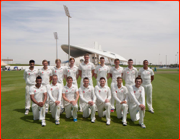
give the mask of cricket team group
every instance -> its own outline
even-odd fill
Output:
[[[111,67],[105,65],[105,61],[104,57],[100,57],[100,64],[95,67],[95,65],[89,61],[89,54],[84,54],[84,61],[78,67],[74,65],[75,59],[70,57],[68,66],[61,66],[61,59],[55,59],[56,66],[52,69],[48,68],[48,60],[42,60],[43,68],[39,69],[34,69],[35,61],[30,59],[29,63],[30,67],[24,71],[24,77],[26,84],[25,107],[25,115],[28,115],[32,100],[32,104],[33,120],[42,120],[42,126],[46,126],[45,117],[50,107],[50,112],[55,120],[56,125],[60,124],[60,114],[65,111],[66,117],[67,118],[73,117],[73,121],[77,123],[77,111],[83,112],[83,117],[88,119],[89,115],[93,124],[96,121],[95,114],[97,110],[99,117],[106,117],[106,124],[110,125],[111,118],[110,115],[116,108],[117,118],[122,119],[122,123],[125,127],[127,124],[127,113],[129,113],[132,121],[139,121],[139,123],[142,128],[146,128],[144,123],[145,109],[145,93],[146,95],[146,101],[148,109],[150,113],[154,113],[152,105],[152,84],[151,84],[154,79],[154,74],[153,70],[148,67],[148,61],[146,60],[143,61],[143,67],[138,70],[133,66],[133,60],[131,59],[128,60],[128,67],[124,69],[119,66],[120,60],[115,58],[114,62],[115,66]],[[97,81],[97,85],[93,88],[93,75]],[[77,80],[79,76],[81,77],[80,88],[78,88]],[[108,87],[108,79],[112,77],[111,87],[112,88]],[[66,81],[66,85],[63,84],[64,77]],[[123,78],[125,82],[125,87],[123,84]],[[79,111],[78,108],[78,99],[79,101]]]

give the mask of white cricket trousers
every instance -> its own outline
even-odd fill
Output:
[[[111,109],[115,109],[115,108],[114,104],[115,100],[113,96],[113,91],[112,90],[115,83],[112,82],[111,85],[111,100],[110,101],[111,105]]]
[[[144,122],[145,110],[141,110],[141,109],[138,105],[134,104],[131,104],[130,102],[129,106],[130,116],[132,121],[135,121],[139,120],[139,124],[145,123]]]
[[[150,85],[141,85],[144,87],[146,96],[146,100],[148,108],[148,109],[153,111],[152,102],[152,84],[148,84]]]
[[[34,85],[26,85],[25,90],[26,88],[25,99],[25,109],[30,109],[31,105],[31,100],[29,92],[30,92],[30,87]]]
[[[41,120],[45,120],[45,106],[41,107],[40,108],[37,104],[33,104],[32,106],[33,118],[35,120],[39,120],[37,119]]]
[[[64,108],[64,99],[62,97],[60,103],[62,108]],[[62,82],[58,84],[61,84],[62,88],[64,87],[64,83]],[[67,83],[66,84],[67,86]]]
[[[77,115],[78,107],[77,103],[74,107],[72,104],[70,104],[66,106],[65,107],[66,118],[70,118],[72,115],[74,119],[77,119]],[[72,111],[72,113],[70,112]],[[74,110],[72,110],[72,109],[73,109]]]
[[[123,123],[126,122],[127,116],[128,105],[126,104],[119,104],[121,103],[117,104],[116,102],[116,109],[117,117],[118,119],[123,118],[122,121]],[[122,116],[122,112],[123,110],[123,114]]]
[[[47,99],[45,103],[45,108],[48,109],[49,108],[49,104],[50,100],[48,93],[47,94]],[[48,91],[48,85],[50,84],[43,84],[41,85],[45,86],[47,91]]]
[[[85,103],[85,104],[82,109],[83,109],[83,117],[87,118],[87,116],[88,118],[90,114],[89,107],[91,110],[91,120],[95,120],[95,109],[96,105],[94,103],[93,106],[89,106],[91,105]]]
[[[61,103],[60,105],[59,103],[56,107],[56,104],[54,102],[50,101],[50,108],[52,116],[54,119],[59,121],[60,119]]]
[[[110,110],[111,110],[111,104],[110,103],[103,103],[97,106],[98,109],[98,115],[99,115],[99,117],[103,117],[103,114],[106,114],[106,120],[108,121],[108,120],[110,120]],[[106,110],[104,111],[104,107]],[[104,113],[103,113],[104,112]]]

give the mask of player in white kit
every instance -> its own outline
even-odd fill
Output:
[[[79,94],[77,86],[72,85],[72,79],[73,81],[72,77],[68,76],[70,77],[67,77],[67,84],[68,85],[64,86],[62,93],[63,98],[65,101],[65,105],[64,103],[65,108],[66,118],[71,118],[69,117],[73,116],[73,121],[76,122],[77,122],[77,115],[78,107],[77,103],[79,96]]]
[[[154,113],[154,110],[152,106],[152,84],[151,84],[154,79],[154,74],[153,70],[148,67],[148,62],[149,61],[145,60],[143,62],[144,67],[143,65],[143,68],[139,69],[138,75],[142,78],[142,86],[144,87],[146,96],[146,100],[149,111],[149,112]]]
[[[36,84],[33,86],[31,86],[30,91],[29,93],[32,101],[33,101],[32,105],[33,119],[36,120],[41,120],[42,122],[42,126],[45,126],[46,125],[45,118],[45,104],[47,97],[47,92],[46,87],[41,84],[42,83],[42,79],[39,75],[36,79]]]
[[[30,60],[29,63],[30,67],[27,69],[25,69],[24,73],[24,77],[26,84],[26,88],[25,86],[26,91],[25,98],[25,115],[28,115],[30,109],[31,103],[31,101],[29,91],[30,87],[35,85],[36,78],[38,75],[38,69],[36,69],[34,68],[35,62],[34,60]]]
[[[117,84],[113,86],[112,93],[113,91],[113,96],[116,101],[116,108],[117,118],[120,119],[122,118],[122,122],[125,127],[127,124],[127,120],[126,122],[127,117],[128,103],[127,105],[128,95],[128,89],[124,86],[122,86],[122,81],[123,83],[122,77],[118,77],[117,80]],[[122,114],[123,111],[123,116]]]
[[[50,86],[48,86],[48,91],[47,91],[50,98],[50,108],[52,116],[55,120],[55,124],[58,125],[60,124],[59,119],[60,121],[60,116],[61,106],[60,101],[61,103],[62,93],[62,84],[61,86],[58,82],[57,84],[58,77],[57,79],[57,75],[53,75],[52,78],[52,82]]]
[[[139,120],[139,124],[142,128],[146,128],[146,127],[144,123],[145,109],[145,95],[144,88],[142,85],[141,87],[142,79],[138,77],[135,80],[135,85],[134,85],[130,87],[129,88],[129,108],[130,116],[132,121],[136,121]]]
[[[112,93],[112,89],[115,83],[116,86],[117,81],[117,77],[122,77],[123,67],[121,67],[119,66],[120,62],[120,60],[119,59],[115,59],[114,61],[115,67],[111,67],[110,71],[112,79],[111,88],[111,93]],[[111,112],[114,112],[115,107],[114,104],[114,98],[112,94],[111,96]]]
[[[97,100],[96,104],[97,102],[98,113],[99,117],[102,117],[106,115],[106,122],[107,120],[106,124],[109,125],[110,125],[110,114],[111,106],[110,102],[111,96],[111,91],[109,87],[105,85],[105,81],[106,82],[104,77],[101,77],[100,80],[100,85],[96,85],[95,88],[95,93]],[[106,109],[104,112],[104,108]]]
[[[52,72],[53,71],[49,68],[48,67],[48,61],[47,60],[43,60],[42,62],[43,66],[44,67],[39,70],[38,75],[42,77],[42,85],[46,87],[47,89],[47,85],[48,87],[51,80]],[[48,113],[49,103],[49,97],[47,94],[47,98],[45,106],[46,104],[46,113]]]
[[[91,122],[94,123],[95,121],[95,109],[96,105],[95,104],[96,100],[96,96],[95,95],[93,86],[90,86],[89,84],[89,80],[86,76],[83,80],[84,84],[82,88],[81,86],[79,89],[79,94],[82,101],[82,107],[83,113],[83,117],[87,118],[88,116],[89,118],[90,112],[89,107],[91,110]]]
[[[93,86],[93,82],[92,78],[94,75],[94,73],[95,67],[93,63],[89,62],[89,54],[85,54],[84,57],[84,62],[83,62],[80,64],[78,70],[79,68],[79,75],[81,78],[81,82],[80,87],[84,86],[83,85],[83,79],[86,77],[90,78],[89,79],[89,85]],[[81,102],[82,102],[80,98],[79,102],[80,110],[82,113],[82,109]]]
[[[100,57],[100,65],[96,66],[95,70],[94,75],[97,81],[97,85],[100,85],[99,81],[101,77],[104,77],[106,80],[106,87],[108,84],[108,82],[107,82],[110,77],[110,68],[109,67],[105,65],[105,61],[104,57]]]

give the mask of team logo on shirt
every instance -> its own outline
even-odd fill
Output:
[[[90,66],[87,67],[90,68]]]
[[[30,76],[30,73],[29,74]]]
[[[123,89],[120,91],[123,92]]]
[[[33,91],[36,92],[36,90]]]
[[[52,87],[51,90],[53,90]]]
[[[69,70],[68,71],[69,73]]]
[[[106,90],[105,91],[106,93]]]
[[[117,94],[117,91],[116,92]]]
[[[105,68],[104,70],[106,70]]]
[[[71,90],[74,91],[74,89]]]
[[[43,72],[42,73],[43,75]]]
[[[90,93],[90,90],[89,91]]]
[[[133,92],[136,93],[136,91]]]
[[[99,92],[101,92],[100,89]]]
[[[118,72],[121,73],[121,70]]]
[[[99,70],[100,72],[100,69]]]
[[[129,74],[129,72],[126,73]]]
[[[43,89],[40,90],[43,91]]]
[[[56,71],[55,72],[56,74]]]
[[[68,92],[68,90],[65,91]]]
[[[82,92],[85,93],[85,91]]]

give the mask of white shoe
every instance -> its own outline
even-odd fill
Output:
[[[60,124],[59,120],[55,120],[55,124],[58,125]]]
[[[110,125],[110,120],[109,120],[105,123],[108,125]]]
[[[42,125],[43,127],[47,125],[46,124],[45,120],[42,120]]]
[[[142,124],[139,125],[143,128],[146,128],[145,124],[142,123]]]
[[[29,109],[26,109],[25,114],[26,115],[28,115],[29,111]]]
[[[123,126],[127,126],[127,122],[123,122]]]
[[[150,113],[154,114],[154,111],[153,110],[149,110]]]
[[[93,119],[92,118],[91,123],[95,123],[95,119]]]

